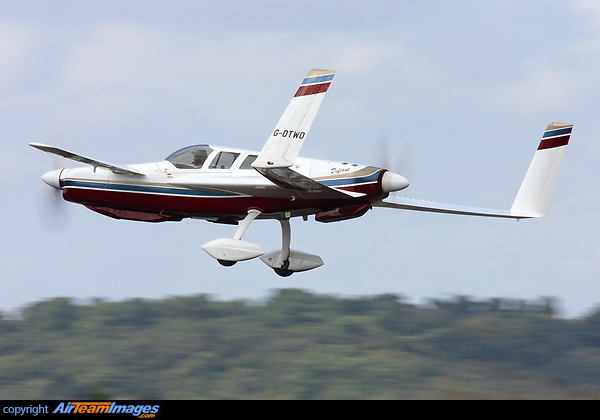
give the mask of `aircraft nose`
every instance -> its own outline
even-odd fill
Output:
[[[398,174],[386,170],[382,178],[381,185],[383,191],[387,193],[401,190],[407,188],[410,184],[408,180],[404,177]]]
[[[42,180],[48,185],[52,187],[57,189],[61,189],[60,181],[60,177],[63,170],[63,168],[59,169],[56,169],[49,172],[48,172],[42,176]]]

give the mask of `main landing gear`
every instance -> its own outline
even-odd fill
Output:
[[[214,240],[202,246],[205,251],[223,266],[232,266],[238,262],[260,257],[263,262],[274,270],[279,276],[288,277],[294,273],[314,269],[324,264],[319,256],[290,249],[291,237],[291,230],[289,217],[279,219],[282,230],[282,249],[265,254],[260,245],[240,240],[251,223],[262,213],[257,210],[250,210],[242,222],[233,238],[223,238]]]

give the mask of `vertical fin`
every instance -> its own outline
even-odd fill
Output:
[[[511,208],[511,215],[527,217],[543,217],[548,211],[563,160],[573,127],[572,124],[551,123],[547,127],[518,193]]]
[[[314,69],[309,72],[303,81],[256,160],[252,166],[256,168],[284,168],[292,166],[300,151],[306,136],[314,120],[319,108],[335,74],[335,71]]]

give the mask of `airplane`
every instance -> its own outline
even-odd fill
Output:
[[[319,267],[324,263],[319,256],[291,249],[290,218],[314,216],[315,221],[326,223],[359,218],[375,207],[477,216],[522,219],[542,217],[547,213],[563,159],[573,128],[573,124],[549,123],[510,210],[498,210],[437,203],[400,197],[393,194],[408,187],[410,182],[402,175],[383,168],[360,164],[303,158],[299,153],[326,93],[329,89],[336,71],[313,69],[305,77],[260,152],[204,144],[188,146],[172,153],[163,161],[141,164],[115,165],[88,158],[59,148],[38,143],[29,143],[33,147],[89,166],[56,169],[43,175],[42,180],[50,186],[62,191],[63,200],[84,205],[91,210],[113,218],[149,222],[180,221],[185,218],[201,219],[216,223],[239,225],[233,237],[215,239],[203,245],[203,250],[225,267],[258,257],[279,275],[284,277]],[[274,219],[280,222],[282,233],[282,248],[266,254],[259,245],[241,239],[254,219]]]

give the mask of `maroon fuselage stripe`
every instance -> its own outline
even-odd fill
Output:
[[[245,215],[250,208],[258,208],[265,213],[299,210],[305,208],[313,208],[327,211],[341,206],[354,205],[365,202],[369,203],[373,196],[379,194],[377,182],[372,184],[342,188],[351,191],[362,192],[369,195],[353,199],[343,200],[299,200],[292,201],[288,199],[248,197],[224,198],[191,197],[133,193],[118,191],[71,188],[63,189],[63,196],[65,200],[94,207],[128,210],[135,212],[159,213],[168,216],[179,216],[188,217],[192,215],[204,216],[221,215]]]
[[[332,82],[329,82],[325,83],[317,84],[305,86],[300,86],[300,87],[297,92],[294,96],[296,97],[301,96],[311,95],[325,92],[327,91],[331,83]]]
[[[540,150],[554,148],[567,145],[568,143],[570,138],[570,134],[568,135],[553,138],[545,139],[542,140],[538,148],[538,150]]]

